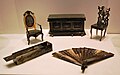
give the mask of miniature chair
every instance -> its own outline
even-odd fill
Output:
[[[40,24],[37,24],[40,28],[39,30],[37,29],[36,28],[36,22],[35,18],[34,13],[33,13],[30,11],[26,11],[24,14],[24,22],[26,29],[26,33],[27,37],[28,45],[30,44],[30,38],[31,36],[35,37],[35,40],[37,36],[41,34],[41,38],[43,42],[43,37],[42,28]]]
[[[99,9],[98,16],[98,20],[96,24],[91,25],[91,31],[90,29],[91,37],[90,37],[92,40],[92,30],[93,28],[96,29],[96,36],[98,34],[98,30],[101,30],[101,33],[100,42],[104,36],[105,37],[106,32],[108,25],[108,21],[109,19],[108,18],[110,14],[109,15],[110,8],[107,9],[103,6],[99,7],[101,6],[98,6],[98,11]],[[104,29],[104,35],[102,34],[103,32]]]

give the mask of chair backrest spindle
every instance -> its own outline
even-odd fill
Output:
[[[29,29],[33,28],[36,29],[36,25],[34,13],[30,11],[26,11],[23,15],[24,15],[24,23],[26,28],[28,29],[31,28]]]
[[[109,18],[107,18],[111,15],[109,14],[110,8],[106,8],[103,6],[99,7],[101,6],[98,6],[98,19],[97,24],[100,25],[102,24],[107,26],[108,24],[108,22]]]

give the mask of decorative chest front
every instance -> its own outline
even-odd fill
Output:
[[[86,19],[84,14],[50,14],[48,17],[49,26],[50,28],[49,32],[50,36],[62,36],[66,35],[64,36],[71,35],[71,36],[78,35],[83,36],[87,34],[85,33],[84,28],[84,22]]]

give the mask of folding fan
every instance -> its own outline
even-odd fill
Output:
[[[100,50],[89,48],[83,47],[85,48],[76,48],[68,49],[56,52],[55,51],[52,55],[57,58],[64,60],[77,65],[81,66],[82,73],[84,73],[85,69],[86,67],[87,69],[87,66],[94,63],[107,58],[114,56],[114,54],[109,52],[106,52],[102,50]]]

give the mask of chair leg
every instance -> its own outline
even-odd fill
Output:
[[[41,36],[42,42],[43,40],[43,34],[44,36],[43,32]]]
[[[108,29],[105,29],[103,37],[105,37],[106,31]]]
[[[91,36],[90,39],[92,39],[92,27],[90,31]]]
[[[102,40],[102,36],[103,30],[101,30],[101,34],[100,41]]]
[[[27,34],[27,36],[28,46],[30,43],[30,38]]]

